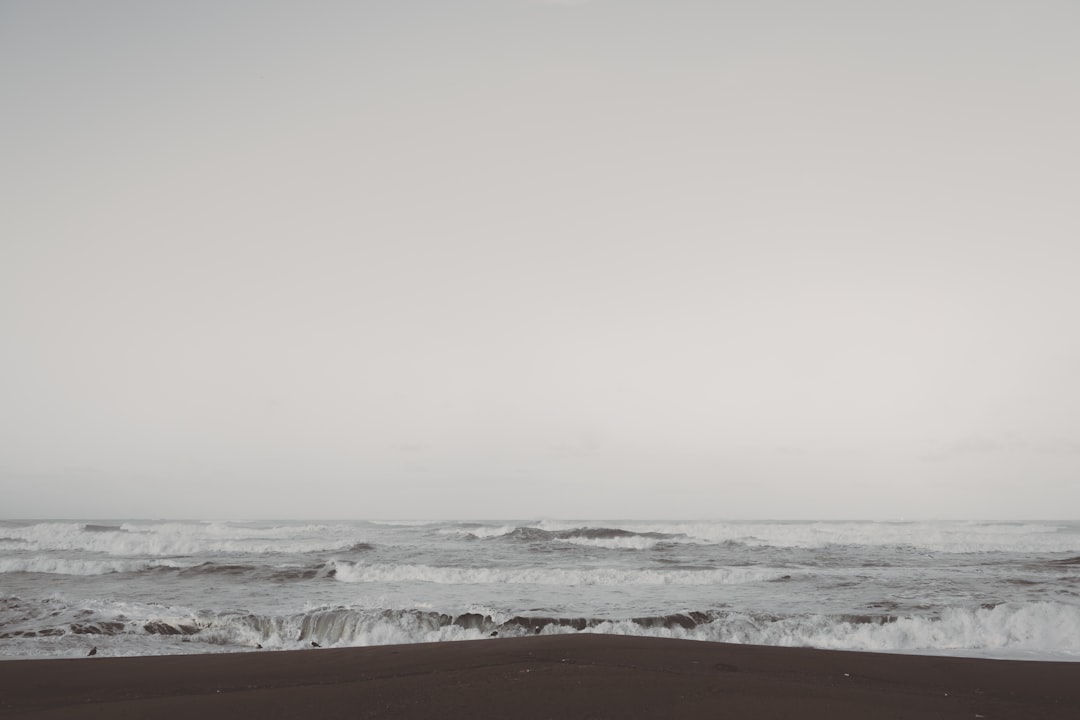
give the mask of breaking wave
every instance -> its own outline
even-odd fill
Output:
[[[552,530],[530,525],[518,526],[509,525],[489,526],[474,524],[468,524],[442,530],[443,534],[452,534],[471,539],[501,539],[529,543],[560,542],[601,548],[621,550],[649,550],[663,543],[684,542],[692,542],[683,535],[658,532],[637,532],[620,528],[604,527],[575,527],[568,529]]]
[[[895,547],[928,552],[964,553],[1007,552],[1055,553],[1080,552],[1080,538],[1066,527],[1051,523],[923,522],[679,522],[663,523],[630,521],[589,523],[546,520],[523,525],[458,524],[438,532],[473,539],[503,539],[530,542],[559,541],[612,549],[651,549],[662,543],[687,543],[811,549],[833,546],[869,547]]]
[[[54,599],[34,608],[11,596],[0,601],[0,639],[78,635],[126,635],[159,636],[222,646],[281,648],[375,645],[582,632],[677,638],[745,644],[911,653],[942,652],[957,654],[990,650],[1052,652],[1063,658],[1080,660],[1080,607],[1047,602],[968,609],[952,608],[935,617],[874,615],[858,616],[803,615],[775,616],[723,611],[691,611],[662,616],[616,619],[502,615],[491,611],[452,614],[418,609],[403,610],[324,607],[290,615],[274,616],[237,612],[214,613],[138,604],[68,606]],[[46,616],[54,619],[51,625],[25,621]]]
[[[559,542],[582,546],[618,550],[650,550],[663,543],[663,540],[634,534],[627,536],[600,538],[573,536],[555,539]]]
[[[742,544],[753,547],[763,546],[812,549],[838,545],[870,547],[898,547],[925,551],[954,553],[1015,552],[1049,553],[1080,552],[1080,536],[1061,525],[1050,523],[922,522],[885,523],[871,522],[688,522],[660,523],[638,522],[608,523],[604,527],[646,537],[666,538],[674,541],[714,544]],[[556,521],[542,521],[534,527],[557,536],[581,531],[581,524]]]

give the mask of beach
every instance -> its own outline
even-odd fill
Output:
[[[1036,662],[786,648],[587,633],[441,643],[171,656],[0,661],[0,714],[39,718],[232,718],[236,717],[399,718],[717,718],[721,717],[826,719],[861,718],[1080,718],[1080,663]]]

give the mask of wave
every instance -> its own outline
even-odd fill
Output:
[[[599,528],[588,527],[564,531],[553,532],[552,537],[557,541],[584,546],[620,550],[648,550],[674,543],[691,541],[684,535],[658,532],[635,532],[617,528]]]
[[[141,560],[85,560],[39,557],[30,558],[10,558],[0,559],[0,573],[34,573],[87,576],[117,573],[130,573],[144,571],[156,568],[180,568],[180,564],[164,560],[155,561]]]
[[[631,535],[623,537],[599,538],[577,537],[557,538],[558,542],[581,546],[617,550],[652,550],[666,541],[637,535]]]
[[[809,549],[837,546],[864,547],[888,547],[921,552],[965,553],[1008,552],[1055,553],[1080,553],[1080,534],[1075,526],[1057,523],[929,522],[747,522],[737,521],[677,522],[601,521],[584,524],[579,521],[545,520],[533,523],[514,525],[455,524],[437,531],[470,539],[504,539],[528,542],[563,541],[612,549],[651,549],[662,542]]]
[[[218,613],[129,604],[66,606],[54,599],[34,612],[27,612],[26,603],[10,598],[0,608],[10,620],[11,611],[22,612],[19,621],[0,623],[0,639],[51,637],[70,635],[115,635],[163,636],[220,646],[282,648],[374,645],[585,632],[689,639],[747,644],[888,652],[967,654],[991,651],[1018,651],[1080,661],[1080,606],[1048,602],[948,609],[936,616],[846,615],[800,615],[780,616],[728,611],[688,611],[659,616],[616,619],[605,618],[505,615],[484,610],[453,614],[421,609],[368,609],[352,607],[321,607],[290,615],[274,616],[237,612]]]
[[[470,539],[485,539],[505,536],[521,529],[525,526],[511,525],[490,526],[474,523],[460,523],[450,527],[440,528],[437,532],[444,535],[452,535]]]
[[[891,547],[919,551],[955,553],[1012,552],[1051,553],[1080,553],[1080,534],[1075,526],[1057,523],[919,522],[676,522],[669,523],[604,521],[601,525],[609,529],[627,531],[644,537],[657,536],[675,541],[714,544],[742,544],[746,546],[813,549],[834,546]],[[582,523],[546,520],[529,527],[555,534],[580,530]]]
[[[1058,566],[1076,566],[1080,565],[1080,557],[1069,557],[1071,558],[1062,559],[1050,562],[1050,564]]]
[[[364,549],[365,539],[357,537],[355,527],[319,525],[280,525],[254,526],[217,522],[124,523],[119,526],[53,522],[5,528],[4,542],[14,549],[37,551],[77,550],[95,552],[116,556],[181,556],[215,554],[301,553],[347,551],[355,548]]]
[[[118,635],[138,633],[147,634],[195,634],[201,630],[197,614],[187,609],[125,601],[93,600],[71,602],[57,596],[36,600],[24,600],[16,596],[8,596],[0,600],[0,639],[48,637],[71,635]]]
[[[463,524],[441,530],[443,534],[453,534],[469,539],[499,539],[529,543],[560,542],[592,547],[620,550],[649,550],[663,543],[682,542],[689,541],[685,536],[658,532],[637,532],[621,528],[582,526],[559,530],[551,530],[533,525],[512,525],[490,526],[475,524]]]
[[[582,546],[618,550],[650,550],[662,545],[686,541],[685,536],[658,532],[635,532],[619,528],[599,527],[583,527],[569,530],[548,532],[550,538],[556,541]]]
[[[535,568],[448,567],[417,564],[364,564],[338,560],[333,561],[336,579],[343,582],[364,583],[422,582],[463,585],[476,584],[593,585],[704,585],[752,583],[779,579],[789,572],[774,568],[746,567],[730,567],[690,570],[684,569],[659,570],[602,568]]]
[[[0,559],[0,574],[11,573],[31,573],[85,576],[117,574],[159,573],[168,572],[183,577],[208,576],[248,576],[284,582],[334,577],[337,571],[333,561],[304,565],[264,565],[205,562],[193,564],[166,559],[144,560],[110,559],[77,559],[42,557]]]
[[[617,550],[648,550],[671,543],[812,549],[834,546],[884,547],[915,552],[958,553],[1019,552],[1076,556],[1080,553],[1080,527],[1063,523],[941,522],[688,522],[601,521],[593,522],[546,520],[529,523],[422,523],[434,532],[470,540],[492,540],[534,543],[558,542]],[[40,551],[81,550],[116,556],[182,556],[186,555],[339,552],[362,547],[372,539],[361,534],[378,534],[381,527],[415,527],[419,525],[394,523],[332,524],[265,524],[218,522],[137,522],[111,523],[43,522],[26,525],[5,525],[2,531],[0,549]]]

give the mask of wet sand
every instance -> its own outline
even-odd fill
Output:
[[[203,655],[0,662],[0,715],[40,718],[260,718],[502,718],[710,718],[886,719],[895,718],[1080,719],[1080,663],[1027,662],[846,652],[736,645],[677,640],[583,634],[414,645]]]

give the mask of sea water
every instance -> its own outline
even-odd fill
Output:
[[[0,658],[80,657],[97,647],[97,655],[140,655],[353,646],[587,632],[838,649],[1080,661],[1080,522],[775,522],[521,521],[492,522],[96,521],[0,521]]]

